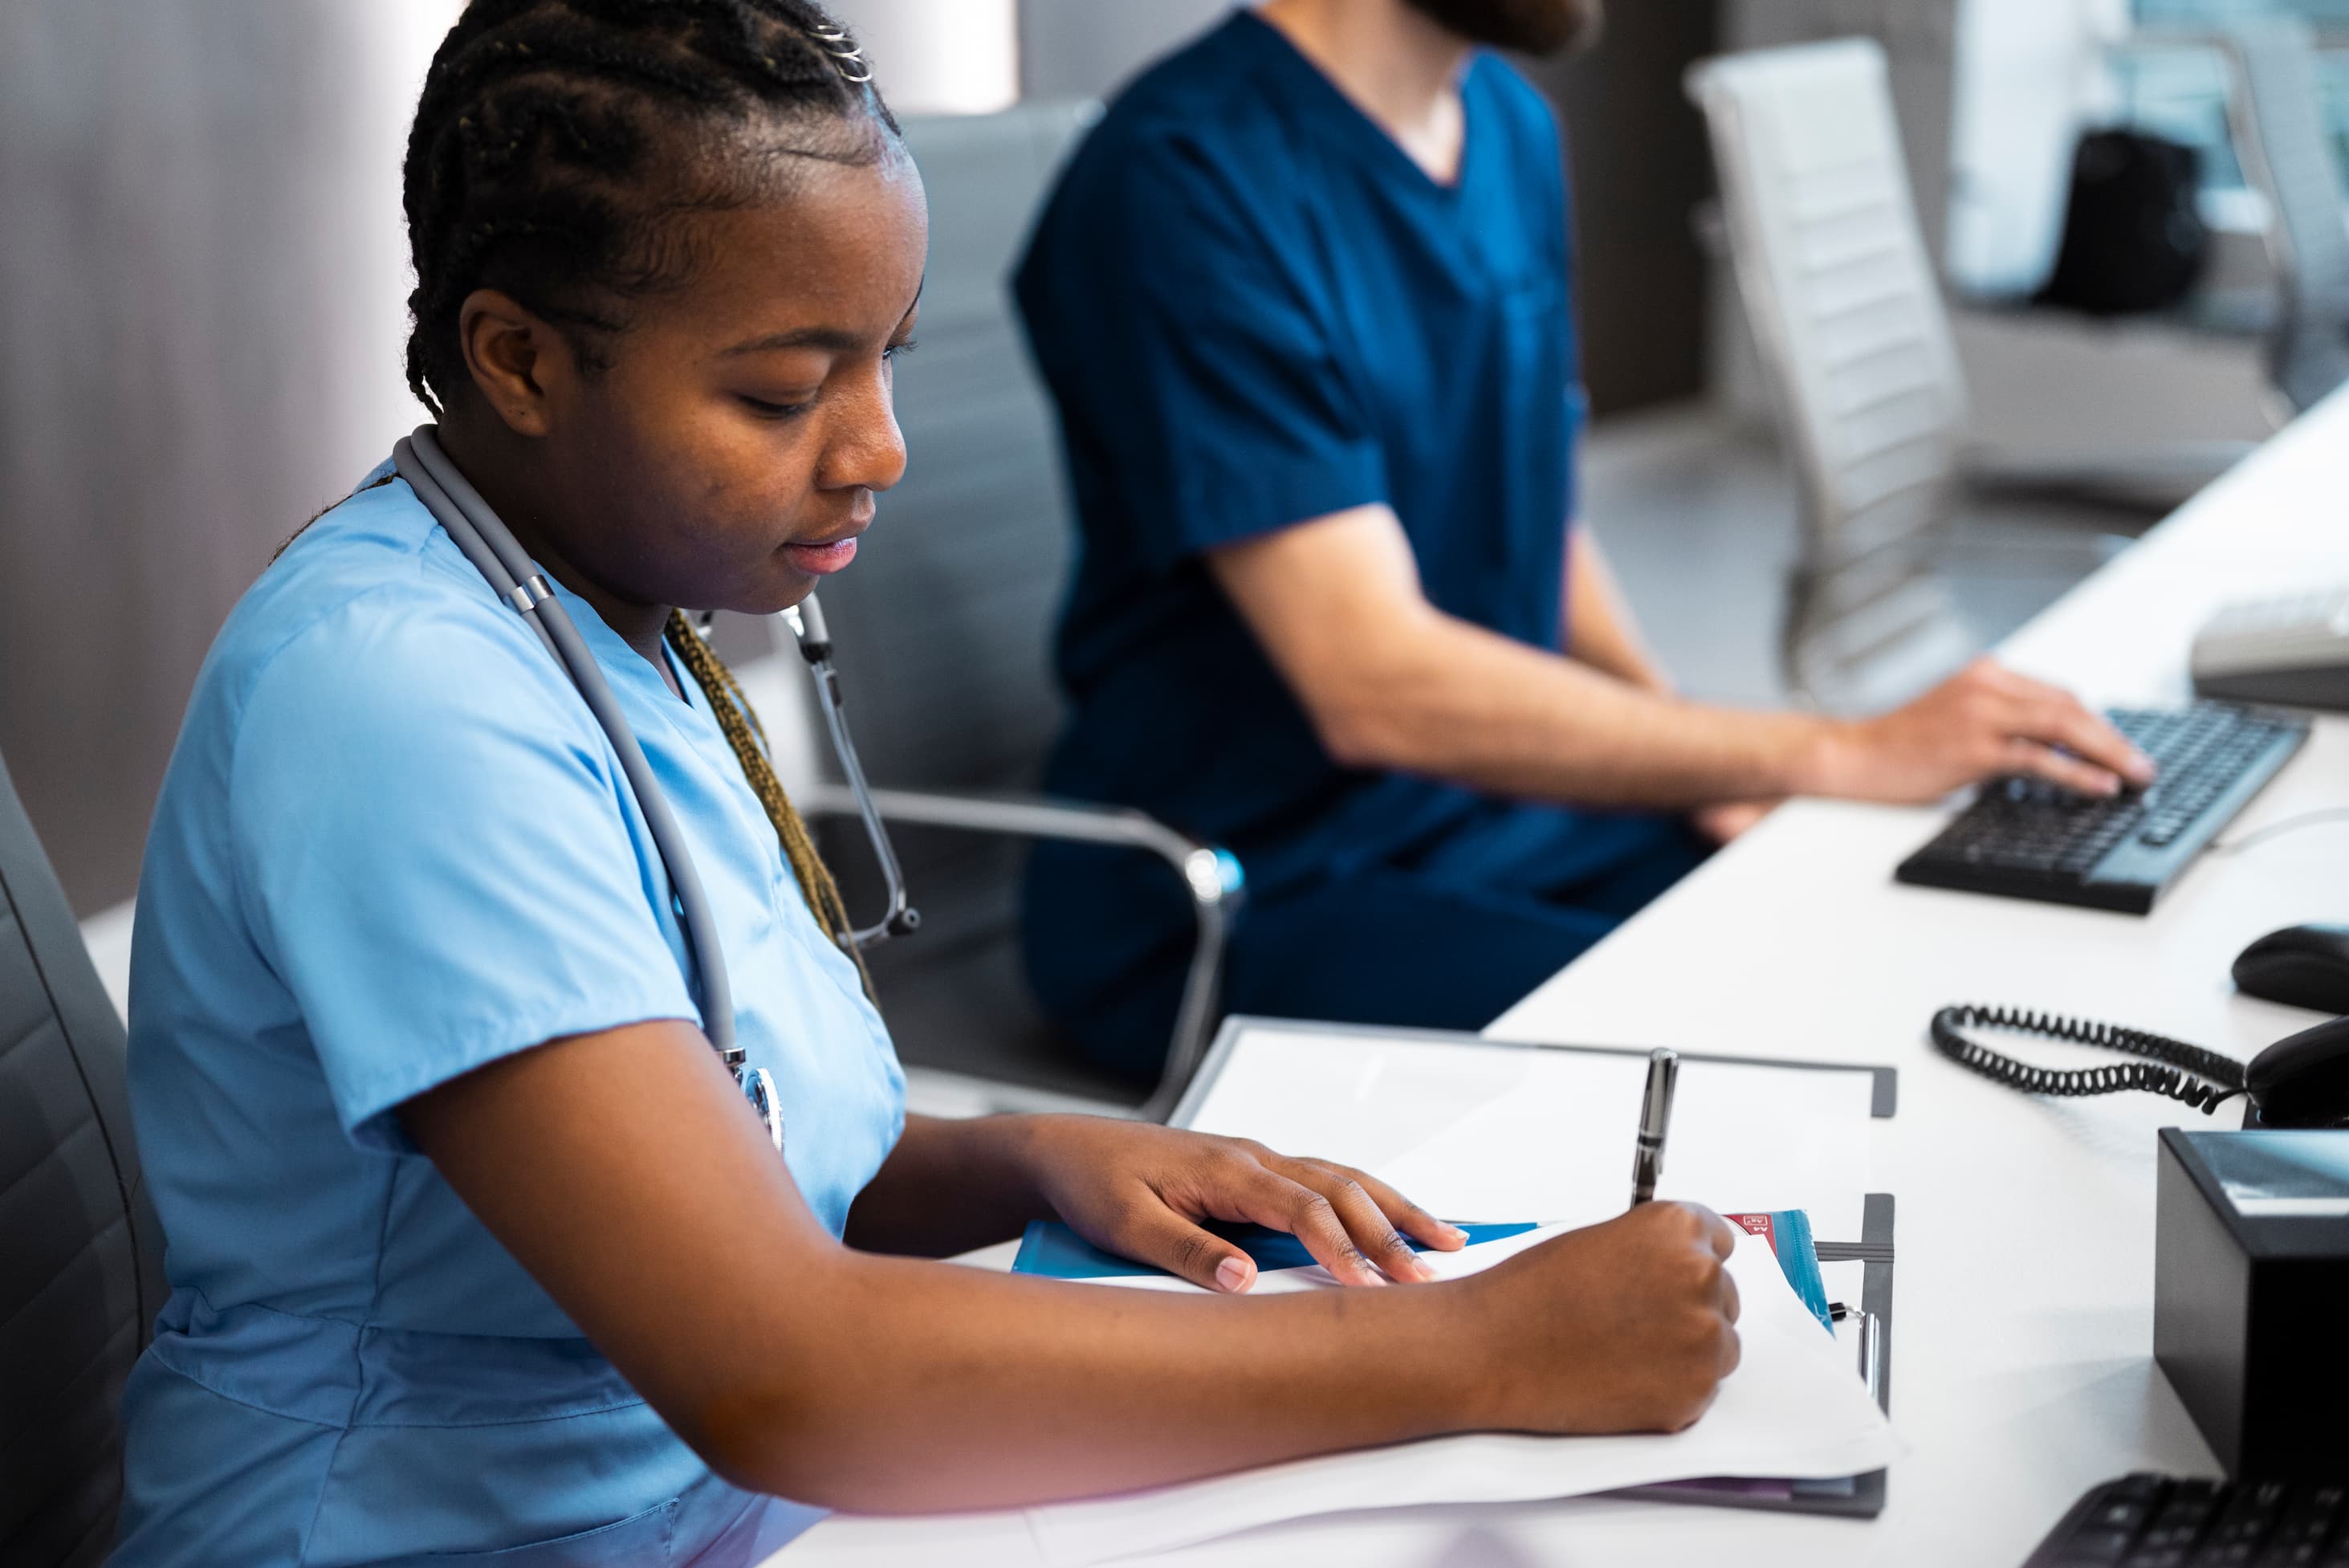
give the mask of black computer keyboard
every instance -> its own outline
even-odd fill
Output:
[[[2101,800],[2041,782],[2016,778],[1993,781],[1943,831],[1899,867],[1896,879],[1915,885],[2075,904],[2138,914],[2148,912],[2157,895],[2290,759],[2309,734],[2307,719],[2271,710],[2204,701],[2177,711],[2114,711],[2109,720],[2156,762],[2160,775],[2150,788]]]
[[[2092,1487],[2030,1557],[2023,1568],[2349,1568],[2349,1542],[2343,1527],[2349,1522],[2349,1483],[2267,1481],[2240,1484],[2139,1473]]]

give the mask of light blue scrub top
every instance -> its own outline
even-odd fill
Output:
[[[357,493],[303,534],[236,607],[202,668],[161,794],[141,880],[130,1001],[129,1086],[143,1162],[166,1234],[171,1294],[126,1391],[127,1478],[118,1564],[492,1563],[502,1565],[752,1563],[817,1517],[811,1510],[740,1492],[711,1475],[481,1225],[402,1134],[395,1108],[428,1088],[552,1038],[657,1018],[700,1020],[662,864],[606,739],[551,657],[398,480]],[[803,1197],[834,1234],[903,1128],[903,1075],[853,964],[817,928],[740,765],[690,680],[686,702],[581,599],[557,589],[612,684],[692,848],[725,946],[741,1044],[779,1083],[789,1134],[786,1158]]]

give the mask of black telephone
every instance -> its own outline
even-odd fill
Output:
[[[2136,1089],[2158,1093],[2210,1114],[2219,1105],[2240,1095],[2246,1098],[2245,1128],[2349,1127],[2349,1017],[2335,1019],[2278,1041],[2246,1065],[2218,1054],[2147,1032],[2023,1011],[1960,1005],[1942,1008],[1931,1020],[1930,1033],[1937,1047],[1957,1063],[1996,1081],[2026,1092],[2062,1096],[2086,1096]],[[2109,1049],[2144,1059],[2092,1069],[2064,1071],[2037,1067],[1991,1050],[1964,1033],[1969,1028],[2004,1029]]]

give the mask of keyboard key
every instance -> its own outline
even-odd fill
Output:
[[[2075,1532],[2058,1561],[2068,1568],[2075,1563],[2085,1568],[2089,1565],[2117,1564],[2133,1541],[2129,1532],[2090,1528]]]

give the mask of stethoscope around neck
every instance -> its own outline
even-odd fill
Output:
[[[546,579],[506,526],[440,448],[433,427],[427,424],[394,445],[394,468],[494,592],[516,609],[563,668],[612,745],[667,873],[692,961],[698,970],[706,1034],[761,1117],[776,1149],[784,1147],[784,1124],[777,1088],[768,1069],[750,1065],[736,1038],[729,972],[708,898],[677,821],[607,680]],[[843,946],[860,950],[917,929],[920,916],[909,904],[901,868],[864,774],[844,721],[832,646],[820,609],[812,597],[785,615],[812,672],[843,779],[851,790],[887,886],[888,906],[880,923],[843,934]]]

